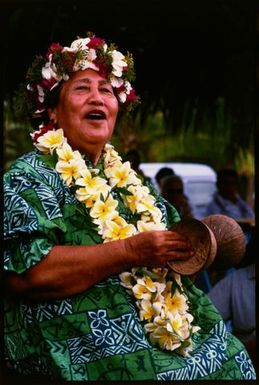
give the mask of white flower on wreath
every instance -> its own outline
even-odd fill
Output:
[[[90,38],[86,37],[88,38],[81,38],[77,39],[72,42],[70,47],[65,47],[64,50],[73,50],[73,52],[83,49],[87,49],[88,48],[87,45],[90,41]]]
[[[126,82],[123,81],[123,79],[112,76],[110,80],[112,87],[117,88],[119,88],[123,86]]]
[[[124,67],[127,67],[127,64],[125,60],[123,60],[125,57],[122,53],[116,50],[113,50],[108,53],[112,56],[112,62],[113,70],[112,72],[114,76],[120,77],[122,76],[122,72]]]
[[[57,81],[61,80],[61,77],[57,75],[57,70],[55,64],[50,61],[45,64],[45,65],[42,69],[42,75],[43,79],[49,80],[49,79],[53,78],[57,80]],[[50,56],[52,56],[51,54]]]
[[[150,300],[143,299],[140,301],[138,301],[138,306],[140,310],[139,314],[140,318],[141,321],[145,320],[148,321],[160,314],[162,305],[159,301],[155,302],[150,301]]]
[[[92,48],[88,50],[85,60],[80,58],[77,62],[76,60],[74,64],[73,71],[75,72],[79,70],[92,69],[96,71],[99,71],[99,67],[95,64],[92,62],[97,58],[96,51]]]
[[[118,95],[118,97],[121,103],[125,103],[126,100],[128,95],[129,95],[131,90],[133,89],[131,85],[128,81],[125,81],[124,84],[124,90],[119,92]]]

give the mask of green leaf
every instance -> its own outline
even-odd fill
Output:
[[[39,155],[39,159],[41,159],[44,163],[53,168],[55,168],[56,164],[58,160],[57,154],[55,153],[52,154],[54,155]]]
[[[122,187],[118,188],[120,187],[116,188],[118,192],[124,195],[130,196],[134,195],[129,191],[126,189],[128,188]]]
[[[151,279],[155,279],[156,280],[160,278],[161,277],[157,274],[149,270],[146,270],[142,268],[140,268],[136,271],[139,273],[143,275],[144,277],[144,275],[149,276]]]

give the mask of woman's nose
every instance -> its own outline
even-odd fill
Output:
[[[92,88],[90,92],[88,101],[90,104],[101,105],[103,104],[103,100],[101,95],[98,89]]]

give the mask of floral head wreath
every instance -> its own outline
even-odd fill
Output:
[[[79,38],[71,43],[71,47],[64,47],[57,43],[52,43],[48,49],[45,57],[41,56],[37,56],[27,73],[26,79],[27,83],[27,107],[31,115],[36,118],[40,118],[46,110],[46,100],[53,90],[63,81],[67,81],[72,73],[80,70],[91,69],[97,71],[104,77],[110,81],[120,104],[125,106],[127,110],[131,110],[139,102],[139,98],[136,96],[135,91],[130,82],[135,79],[134,64],[131,54],[124,55],[116,49],[117,47],[112,43],[109,47],[104,40],[88,32],[87,38]]]

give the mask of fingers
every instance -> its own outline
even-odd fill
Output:
[[[192,257],[194,253],[194,251],[190,250],[186,251],[180,250],[175,250],[173,251],[172,251],[166,255],[166,261],[175,260],[183,260],[188,259]]]
[[[134,257],[134,260],[137,265],[158,267],[166,265],[168,261],[172,260],[189,259],[193,254],[193,248],[187,237],[181,235],[174,231],[163,230],[159,231],[152,231],[140,233],[127,239],[125,242],[130,244],[130,255]]]
[[[178,252],[185,251],[193,251],[193,248],[191,242],[185,237],[180,235],[175,232],[174,233],[172,237],[170,233],[170,236],[165,238],[162,242],[162,250],[165,251],[174,251]]]

